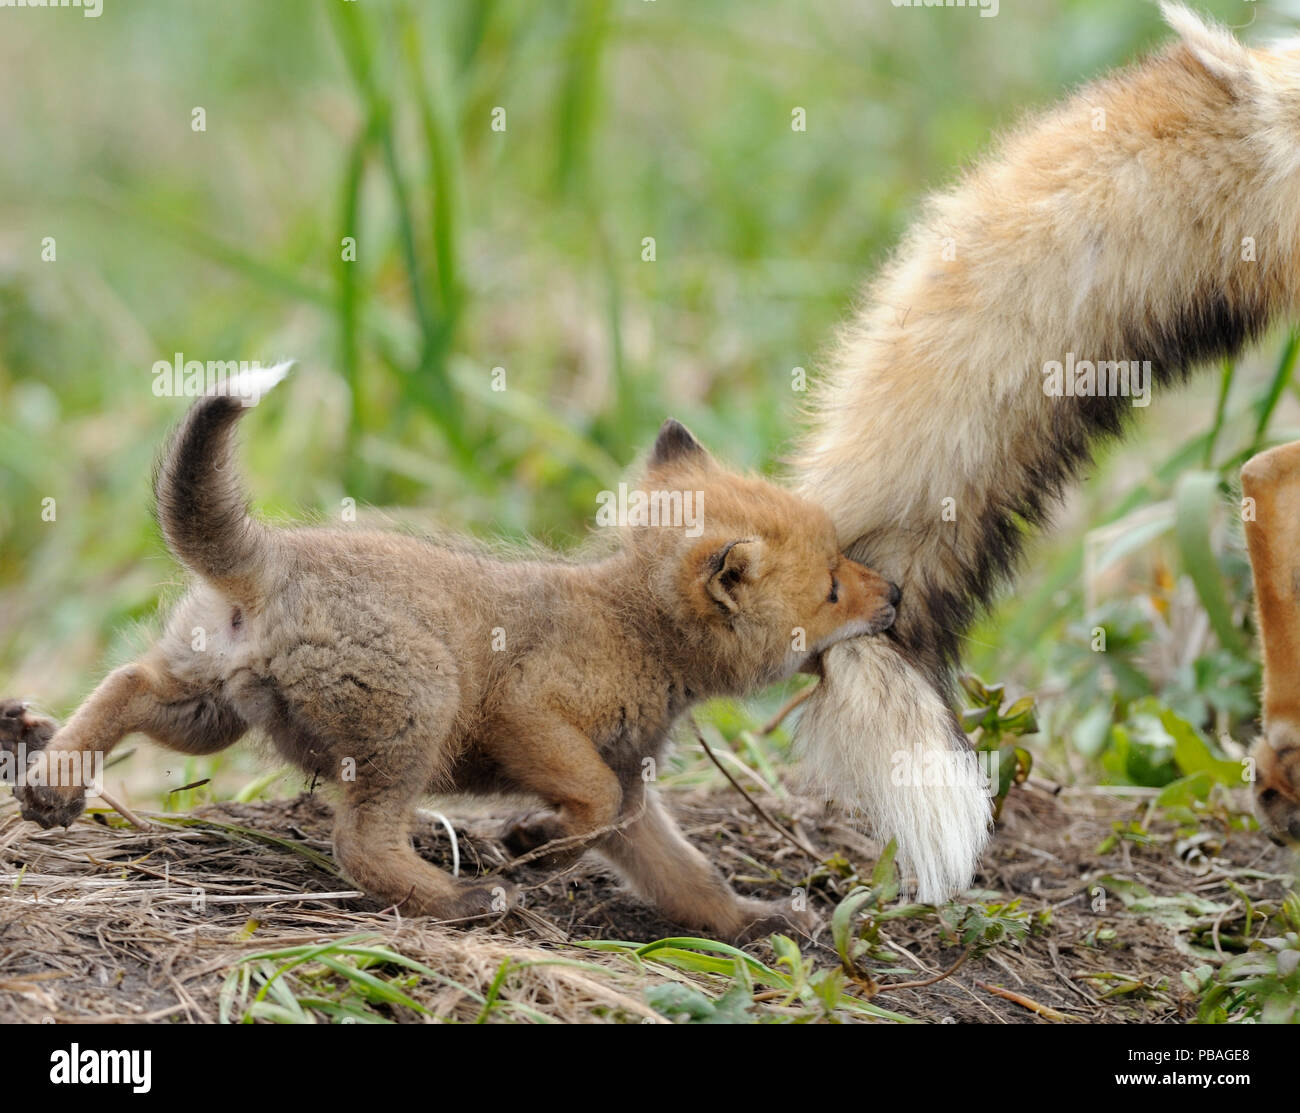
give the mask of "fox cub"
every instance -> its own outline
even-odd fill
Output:
[[[457,880],[416,855],[410,840],[411,812],[421,796],[433,792],[528,793],[547,807],[508,826],[506,844],[516,854],[560,840],[555,858],[595,849],[669,919],[730,938],[745,939],[794,917],[778,904],[740,898],[677,828],[650,783],[675,719],[699,699],[748,691],[814,665],[819,653],[843,639],[877,633],[892,624],[900,591],[871,570],[840,555],[832,522],[820,508],[769,482],[724,471],[680,423],[665,421],[644,466],[640,485],[654,492],[693,493],[699,522],[621,527],[617,549],[586,561],[506,560],[397,533],[341,528],[273,528],[249,516],[231,458],[234,428],[250,393],[256,397],[284,376],[278,367],[253,373],[236,391],[202,398],[191,408],[162,459],[156,481],[158,516],[169,549],[198,577],[153,647],[138,661],[112,672],[31,762],[46,775],[68,754],[104,753],[133,730],[184,753],[211,755],[258,727],[298,768],[340,786],[333,850],[354,884],[408,913],[455,920],[506,907],[514,894],[502,879]],[[84,807],[84,790],[38,774],[18,791],[24,816],[46,827],[70,823]],[[206,631],[202,650],[195,650],[194,629]]]

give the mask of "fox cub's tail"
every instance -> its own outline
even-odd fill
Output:
[[[252,606],[262,594],[259,572],[264,568],[272,531],[248,516],[247,502],[233,464],[232,445],[234,427],[242,413],[284,378],[292,364],[284,363],[242,372],[226,383],[222,392],[205,395],[192,406],[160,458],[154,481],[157,515],[167,546],[186,566],[237,602]]]

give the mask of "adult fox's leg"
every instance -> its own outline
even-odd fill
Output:
[[[1276,842],[1300,841],[1300,441],[1256,455],[1242,468],[1241,479],[1246,512],[1245,531],[1253,575],[1263,660],[1263,733],[1254,750],[1256,810],[1263,828]]]

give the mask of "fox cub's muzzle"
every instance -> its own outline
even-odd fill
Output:
[[[845,558],[840,564],[837,573],[846,613],[855,615],[868,627],[864,633],[875,634],[887,629],[893,624],[901,597],[901,588],[865,566]]]

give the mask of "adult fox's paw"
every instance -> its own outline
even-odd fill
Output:
[[[1300,731],[1286,723],[1273,723],[1258,742],[1253,753],[1255,761],[1255,809],[1262,829],[1276,844],[1285,845],[1300,843]]]

